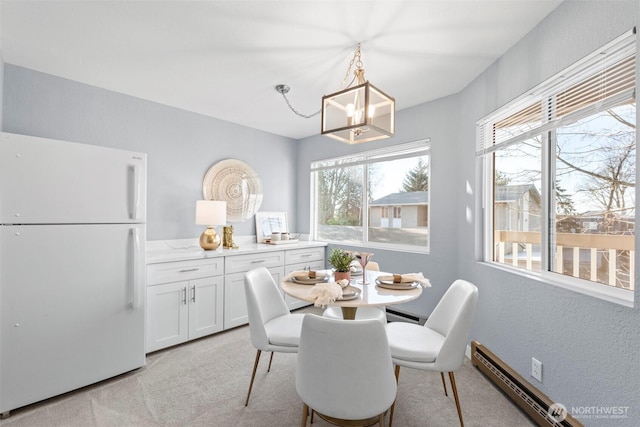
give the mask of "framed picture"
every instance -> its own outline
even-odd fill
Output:
[[[256,228],[257,242],[262,243],[266,239],[270,239],[272,233],[277,232],[281,233],[290,231],[288,229],[287,217],[286,212],[257,212],[255,216],[256,220]]]

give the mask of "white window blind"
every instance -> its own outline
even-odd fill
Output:
[[[337,158],[320,160],[311,163],[310,168],[311,172],[334,168],[338,166],[343,167],[347,167],[365,164],[369,164],[376,161],[388,161],[414,157],[420,155],[427,155],[429,151],[429,146],[430,138],[404,144],[400,144],[380,149],[357,153],[352,156],[348,156]]]
[[[537,136],[545,132],[594,113],[635,98],[635,28],[617,38],[586,58],[529,91],[527,95],[503,107],[498,111],[477,122],[477,131],[476,152],[482,155]]]

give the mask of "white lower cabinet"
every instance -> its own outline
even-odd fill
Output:
[[[282,249],[238,254],[231,253],[215,257],[151,263],[147,265],[146,342],[146,351],[151,352],[224,330],[249,323],[244,287],[244,278],[246,271],[263,266],[267,268],[278,285],[285,275],[294,270],[315,269],[324,269],[325,245],[302,248]],[[284,295],[290,310],[311,304]]]
[[[220,272],[218,276],[202,277],[196,276],[211,274],[211,260],[197,260],[191,261],[153,265],[148,267],[149,282],[147,288],[146,343],[146,351],[151,352],[223,330],[224,288],[224,278],[222,274],[222,263],[219,259],[213,262],[221,264],[213,269]],[[153,280],[170,280],[179,277],[190,278],[184,280],[153,284]],[[210,261],[205,263],[201,261]]]

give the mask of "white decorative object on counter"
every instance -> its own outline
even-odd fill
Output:
[[[275,241],[281,241],[283,232],[287,234],[288,238],[290,238],[288,226],[287,216],[286,212],[256,212],[256,234],[258,243],[272,243]],[[276,234],[278,238],[275,240]]]

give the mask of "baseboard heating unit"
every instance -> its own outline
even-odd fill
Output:
[[[558,406],[550,399],[512,369],[503,361],[476,340],[471,342],[471,363],[477,368],[491,381],[507,394],[507,396],[525,412],[540,426],[583,427],[581,423],[566,412],[564,408]]]

